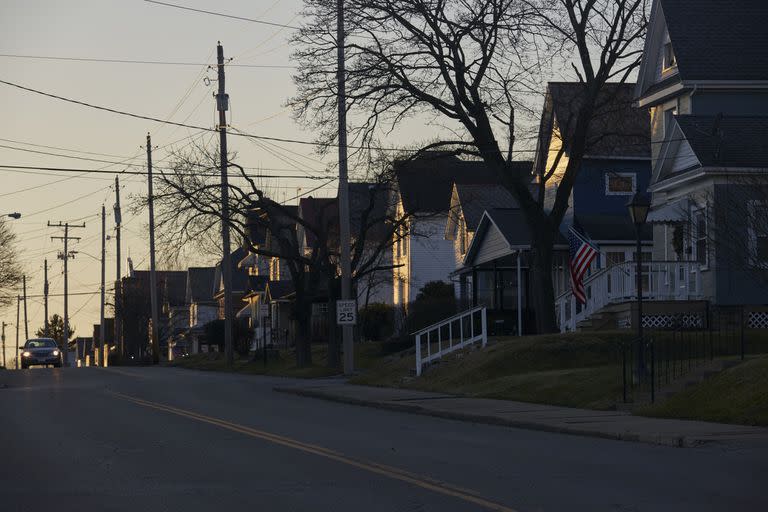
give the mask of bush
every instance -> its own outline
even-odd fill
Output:
[[[250,349],[252,332],[242,320],[233,320],[233,339],[234,351],[243,357],[248,355]],[[220,351],[224,352],[224,344],[225,332],[224,320],[218,319],[205,324],[204,330],[210,345],[218,345]]]
[[[400,338],[408,338],[411,333],[452,316],[456,313],[456,300],[453,285],[440,281],[433,281],[425,284],[417,295],[415,300],[408,305],[407,315],[403,323]]]
[[[361,334],[364,340],[375,341],[380,341],[388,339],[392,336],[394,329],[394,307],[383,303],[372,303],[361,309],[359,314]]]

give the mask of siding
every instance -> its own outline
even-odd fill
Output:
[[[495,226],[491,225],[481,241],[482,242],[475,256],[473,264],[477,265],[491,261],[509,254],[509,246],[507,242]]]
[[[453,241],[445,240],[444,235],[447,216],[442,215],[425,219],[414,219],[412,230],[414,234],[409,237],[408,252],[409,261],[408,270],[408,299],[412,300],[425,283],[432,281],[438,281],[450,282],[450,274],[455,268]]]

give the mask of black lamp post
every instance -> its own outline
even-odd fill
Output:
[[[13,213],[6,214],[6,216],[14,219],[18,219],[21,218],[21,214],[17,212],[13,212]]]
[[[636,279],[637,301],[637,331],[638,337],[637,360],[637,365],[638,379],[641,379],[645,372],[645,368],[643,346],[643,331],[642,318],[643,314],[642,287],[642,259],[641,232],[642,226],[646,223],[647,217],[650,207],[650,200],[646,195],[639,192],[635,194],[627,205],[632,222],[635,226],[636,236]]]

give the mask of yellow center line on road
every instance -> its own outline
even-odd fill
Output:
[[[163,411],[221,427],[225,429],[329,459],[363,470],[407,483],[415,486],[481,506],[489,510],[500,512],[518,512],[511,508],[484,498],[469,490],[464,489],[427,477],[415,474],[393,467],[367,461],[357,460],[338,452],[320,446],[302,442],[297,440],[197,413],[115,392],[109,393],[138,405]]]

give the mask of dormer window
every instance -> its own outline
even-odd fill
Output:
[[[663,51],[663,71],[669,70],[677,66],[676,58],[671,42],[667,42],[664,46]]]

